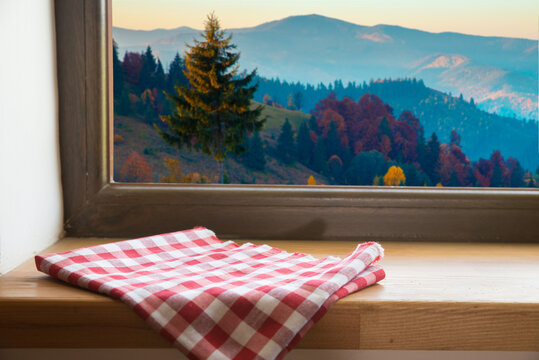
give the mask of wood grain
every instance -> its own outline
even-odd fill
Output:
[[[315,325],[298,346],[302,348],[337,349],[477,350],[508,350],[539,351],[539,245],[531,244],[396,243],[384,242],[386,257],[381,263],[388,275],[379,285],[373,286],[339,300],[319,323]],[[157,348],[169,346],[125,305],[110,298],[68,285],[37,272],[33,262],[29,262],[0,278],[0,347],[46,347]],[[343,256],[352,251],[356,244],[352,242],[264,241],[270,245],[291,251],[308,252],[318,257],[333,255]],[[117,239],[71,239],[63,239],[45,252],[57,252],[112,241]]]

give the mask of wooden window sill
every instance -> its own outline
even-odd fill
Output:
[[[298,348],[331,349],[465,350],[498,350],[539,351],[539,244],[495,244],[405,243],[385,242],[386,256],[381,263],[388,275],[381,283],[339,300],[299,344]],[[32,260],[0,278],[0,348],[154,348],[171,347],[168,343],[150,329],[143,320],[122,303],[104,296],[67,285],[37,271]],[[292,251],[309,252],[315,256],[346,255],[356,246],[353,242],[264,241],[270,245]],[[44,252],[58,252],[111,241],[118,239],[68,238],[58,242]]]

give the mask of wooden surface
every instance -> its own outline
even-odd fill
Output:
[[[299,344],[300,348],[346,349],[384,349],[423,350],[442,349],[465,350],[516,350],[539,351],[539,244],[473,244],[397,243],[385,242],[386,257],[381,263],[388,275],[381,283],[339,300]],[[0,278],[0,347],[123,348],[152,348],[169,346],[160,336],[152,332],[144,322],[124,304],[106,297],[62,283],[35,270],[34,262],[30,261]],[[346,255],[356,246],[353,242],[265,241],[271,245],[291,251],[307,252],[319,257],[327,255]],[[44,252],[57,252],[112,241],[117,239],[82,239],[73,238],[62,240]]]

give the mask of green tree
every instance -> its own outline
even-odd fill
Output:
[[[281,127],[281,132],[278,138],[277,143],[277,154],[278,158],[282,160],[286,164],[291,164],[294,162],[295,154],[295,149],[294,132],[288,118],[286,118],[285,121]]]
[[[188,81],[184,73],[184,69],[185,65],[183,60],[177,52],[174,58],[170,65],[166,80],[166,88],[167,92],[172,93],[174,92],[174,87],[177,85],[183,85],[188,86]]]
[[[224,173],[223,162],[229,152],[238,155],[245,151],[244,140],[245,135],[262,129],[265,119],[260,119],[262,106],[250,109],[251,100],[258,85],[249,86],[256,75],[256,70],[239,77],[237,64],[240,54],[233,51],[236,47],[231,41],[231,35],[226,37],[216,16],[212,14],[207,17],[202,41],[195,40],[193,46],[189,46],[185,60],[186,76],[190,86],[180,85],[175,87],[175,91],[168,98],[174,105],[172,114],[161,118],[167,126],[163,129],[156,126],[157,130],[167,143],[191,150],[195,150],[211,156],[217,161],[219,172],[219,183],[223,183]]]
[[[124,88],[121,93],[118,100],[117,104],[114,108],[115,112],[119,115],[122,115],[127,116],[131,114],[132,110],[132,105],[130,100],[129,97],[127,89]]]
[[[244,158],[245,165],[252,169],[262,171],[265,169],[266,160],[265,159],[265,152],[261,138],[259,132],[255,132],[249,140],[249,146]]]
[[[124,87],[122,64],[119,59],[118,52],[118,47],[117,43],[113,39],[113,96],[115,101],[119,100],[122,94]]]
[[[142,64],[139,76],[139,80],[138,84],[139,88],[139,93],[143,92],[146,89],[151,89],[155,87],[155,73],[157,65],[156,60],[153,54],[150,46],[147,46],[146,52],[142,54]]]
[[[317,134],[319,134],[319,128],[315,116],[311,115],[311,116],[308,121],[309,129],[313,131]]]
[[[453,187],[457,187],[461,186],[461,184],[456,172],[454,171],[452,171],[449,179],[449,183],[448,186]]]
[[[298,130],[297,137],[297,152],[296,152],[299,162],[308,167],[311,164],[312,156],[314,148],[314,144],[311,138],[309,129],[305,121],[303,121],[300,126]]]
[[[525,174],[523,169],[520,164],[516,159],[510,157],[508,160],[509,166],[511,171],[510,176],[510,186],[513,187],[523,187],[525,186],[524,177]]]
[[[424,175],[420,173],[416,166],[412,164],[405,163],[400,166],[403,169],[406,180],[406,185],[409,186],[423,186],[425,181],[424,176]]]
[[[301,108],[303,105],[303,95],[301,91],[298,91],[294,93],[294,104],[297,110],[301,110]]]
[[[425,161],[425,166],[424,170],[427,175],[430,179],[431,185],[436,185],[440,180],[439,174],[440,160],[440,144],[435,133],[433,133],[427,144],[426,148]]]
[[[331,121],[329,127],[327,134],[326,141],[326,147],[328,156],[336,155],[340,157],[342,156],[342,147],[337,131],[337,127],[335,121]]]
[[[164,90],[166,85],[165,75],[163,67],[161,62],[158,58],[155,73],[155,87],[160,90]]]
[[[373,151],[359,153],[351,162],[349,167],[344,174],[346,183],[350,185],[372,185],[376,176],[382,176],[386,173],[388,166],[384,155],[376,150],[371,150]]]
[[[327,153],[324,139],[320,136],[317,140],[313,156],[313,161],[312,169],[320,173],[326,174],[328,170],[327,157]]]

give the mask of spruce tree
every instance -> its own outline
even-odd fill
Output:
[[[287,117],[285,121],[281,127],[281,132],[278,138],[277,143],[277,156],[286,164],[291,164],[294,162],[295,154],[294,131],[293,133],[292,127]]]
[[[263,171],[265,168],[265,153],[262,141],[259,132],[255,132],[249,140],[249,147],[245,156],[245,164],[250,168],[256,170]]]
[[[168,93],[174,93],[174,87],[178,85],[182,85],[187,86],[188,82],[184,72],[185,65],[183,60],[177,52],[174,58],[170,65],[166,81],[167,85],[166,84],[166,89]]]
[[[155,86],[159,91],[164,90],[166,85],[164,69],[160,60],[158,58],[155,73]]]
[[[212,156],[217,161],[219,170],[219,183],[223,183],[224,170],[223,163],[229,152],[238,155],[245,151],[244,140],[245,134],[261,130],[266,119],[260,119],[262,105],[251,110],[250,105],[258,84],[249,87],[256,75],[256,70],[239,77],[237,64],[240,54],[233,51],[236,47],[231,41],[231,35],[226,37],[215,14],[210,14],[207,18],[202,41],[194,40],[194,45],[187,50],[185,59],[186,75],[189,84],[176,86],[175,91],[167,96],[173,104],[173,114],[161,117],[167,126],[164,130],[156,126],[157,130],[167,143],[182,148],[193,149]]]
[[[524,180],[523,182],[524,175],[524,171],[521,166],[519,162],[515,160],[515,165],[512,169],[510,176],[510,186],[513,187],[524,187],[525,185]]]
[[[450,175],[448,186],[453,187],[457,187],[461,186],[461,184],[456,172],[453,170]]]
[[[435,133],[432,133],[432,135],[428,142],[426,147],[425,162],[426,162],[424,170],[428,176],[431,182],[432,186],[436,185],[440,179],[439,173],[440,161],[440,154],[441,150],[440,148],[440,144]]]
[[[117,43],[113,39],[113,97],[115,101],[118,101],[121,97],[124,86],[123,74],[122,65],[121,61],[119,60],[118,51],[118,47]]]
[[[340,157],[342,156],[342,146],[339,138],[337,132],[337,127],[335,121],[331,121],[329,127],[327,134],[326,141],[326,147],[328,156],[336,155]]]
[[[314,144],[311,138],[309,129],[305,121],[303,121],[300,126],[298,130],[297,139],[297,157],[300,163],[306,166],[310,166],[313,152],[314,148]]]
[[[316,118],[312,115],[311,116],[308,121],[309,126],[310,130],[314,131],[315,133],[319,135],[320,134],[319,129]]]
[[[326,175],[328,168],[327,159],[327,155],[324,138],[318,137],[315,147],[313,158],[313,170]]]
[[[301,110],[301,109],[303,106],[303,95],[301,91],[296,91],[294,95],[294,104],[297,110]]]
[[[155,87],[155,73],[157,65],[156,60],[153,54],[150,46],[147,46],[146,52],[142,54],[142,64],[139,76],[139,80],[138,84],[139,88],[139,92],[142,93],[146,89],[151,89]]]

